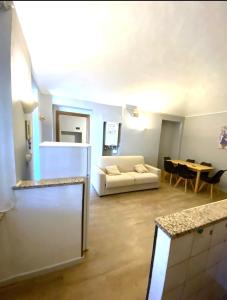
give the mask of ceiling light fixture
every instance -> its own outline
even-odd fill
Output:
[[[126,105],[126,109],[132,117],[139,117],[139,111],[137,106],[130,105]]]

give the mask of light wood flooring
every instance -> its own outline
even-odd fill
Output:
[[[0,289],[0,300],[17,300],[21,299],[42,300],[141,300],[145,300],[152,248],[154,229],[154,221],[157,216],[163,215],[182,210],[183,209],[208,203],[210,202],[209,193],[204,191],[196,195],[190,190],[185,194],[183,187],[173,188],[166,183],[162,183],[161,188],[156,190],[141,191],[102,197],[100,198],[92,191],[90,210],[89,241],[89,251],[87,251],[85,260],[79,265],[34,279],[32,279],[9,286]],[[227,198],[227,194],[220,193],[214,196],[214,201]]]

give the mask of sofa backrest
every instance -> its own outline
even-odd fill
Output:
[[[134,171],[134,166],[137,164],[144,164],[144,157],[142,156],[102,156],[100,162],[99,167],[104,170],[105,167],[108,166],[113,165],[117,165],[121,173],[122,172],[127,172]]]

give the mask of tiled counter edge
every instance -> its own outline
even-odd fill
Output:
[[[37,181],[33,180],[28,180],[18,181],[16,185],[11,188],[14,190],[26,189],[37,188],[50,187],[55,186],[68,185],[85,183],[85,178],[83,177],[69,177],[67,178],[61,178],[49,179],[45,179]]]
[[[156,219],[156,225],[148,287],[146,299],[153,300],[197,300],[201,300],[214,299],[218,299],[226,293],[227,289],[227,200],[223,200],[218,202],[197,207],[167,216],[161,217]]]

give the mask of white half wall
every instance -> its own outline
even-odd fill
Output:
[[[83,184],[76,184],[72,185],[15,190],[15,195],[17,202],[15,208],[6,214],[1,221],[0,226],[0,285],[4,283],[9,283],[23,277],[55,269],[57,266],[66,264],[77,260],[81,258],[82,236],[82,210],[83,188]]]
[[[15,153],[16,171],[16,180],[29,179],[31,164],[26,163],[25,155],[28,150],[28,146],[26,141],[25,132],[25,119],[32,120],[32,115],[30,114],[25,115],[20,101],[27,101],[33,99],[32,87],[31,64],[30,57],[15,10],[12,8],[12,29],[11,36],[12,34],[11,47],[11,71],[12,93],[13,115],[14,149]]]

